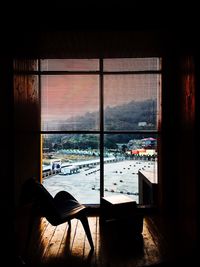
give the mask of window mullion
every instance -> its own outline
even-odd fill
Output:
[[[39,149],[40,156],[39,154],[40,158],[39,164],[40,164],[39,168],[40,172],[39,177],[41,178],[39,178],[41,183],[42,183],[43,171],[42,167],[43,151],[43,144],[42,140],[43,138],[43,134],[41,134],[41,112],[42,108],[41,97],[41,72],[40,74],[41,66],[41,59],[38,59],[38,72],[39,72],[38,76],[38,80],[39,96],[39,106],[40,122],[39,128],[40,134],[40,151]]]
[[[99,81],[100,91],[100,198],[104,196],[104,112],[103,107],[104,103],[103,82],[103,59],[100,59],[100,78],[99,76],[100,82]]]

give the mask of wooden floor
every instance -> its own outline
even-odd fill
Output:
[[[77,219],[72,220],[71,229],[69,228],[67,223],[55,227],[48,223],[45,218],[38,219],[34,226],[34,229],[30,244],[27,250],[27,256],[30,266],[69,266],[71,267],[76,266],[117,267],[146,266],[162,262],[165,257],[166,245],[161,236],[153,231],[150,221],[146,218],[144,218],[143,231],[141,236],[135,239],[131,234],[131,229],[116,229],[113,227],[102,226],[102,225],[98,216],[88,217],[95,248],[93,252],[90,251],[90,247],[81,223]]]

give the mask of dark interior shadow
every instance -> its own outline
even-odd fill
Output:
[[[88,254],[83,261],[82,255],[72,255],[71,252],[71,247],[70,247],[72,235],[71,234],[71,225],[70,225],[67,230],[66,236],[64,241],[63,241],[65,245],[64,246],[61,257],[56,259],[55,261],[51,261],[51,265],[52,267],[57,266],[61,267],[62,266],[77,267],[81,266],[82,267],[90,266],[90,264],[94,251],[94,249],[90,249],[89,253]]]
[[[124,258],[129,259],[133,258],[142,257],[144,253],[144,248],[143,235],[140,233],[136,233],[133,228],[131,222],[130,223],[126,221],[125,222],[111,221],[107,222],[100,225],[101,237],[102,246],[100,247],[102,248],[106,256],[110,258],[110,257],[123,259]]]
[[[68,255],[70,254],[70,248],[71,234],[71,226],[69,223],[66,235],[65,240],[64,239],[65,245],[63,250],[63,254]]]
[[[84,260],[84,264],[86,264],[86,266],[90,266],[90,265],[94,252],[93,248],[92,250],[91,248],[87,256],[85,262]]]

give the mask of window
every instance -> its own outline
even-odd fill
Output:
[[[124,194],[128,195],[138,202],[138,172],[142,170],[151,171],[156,175],[159,162],[158,142],[160,134],[161,108],[161,58],[117,58],[115,59],[50,59],[40,60],[39,66],[41,107],[42,160],[43,183],[54,196],[60,190],[66,190],[70,192],[81,202],[87,204],[99,204],[101,195]]]

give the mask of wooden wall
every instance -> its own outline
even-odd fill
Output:
[[[14,166],[15,184],[15,201],[16,205],[18,204],[22,186],[25,181],[26,180],[31,177],[39,177],[40,171],[40,151],[39,147],[40,137],[39,133],[40,125],[40,111],[39,98],[38,77],[33,75],[29,75],[19,74],[14,73],[13,85],[14,91],[14,114],[15,136],[15,156],[14,160],[15,164]],[[36,66],[36,60],[14,60],[14,71],[23,71],[34,70]]]
[[[189,251],[193,250],[197,244],[197,232],[198,228],[197,221],[197,215],[198,209],[197,205],[198,193],[198,188],[196,168],[196,158],[197,140],[195,136],[196,122],[196,114],[195,99],[197,87],[196,82],[197,78],[195,74],[194,56],[175,54],[171,54],[165,58],[163,82],[163,133],[161,146],[162,152],[162,178],[159,187],[159,196],[162,213],[172,219],[171,220],[173,233],[175,242],[178,242],[179,246],[176,247],[177,253],[184,249],[189,255]]]
[[[197,147],[197,140],[195,140],[195,117],[196,109],[195,105],[196,83],[195,71],[194,58],[193,56],[183,56],[180,61],[180,124],[179,129],[178,144],[177,149],[179,150],[178,167],[178,191],[177,193],[178,197],[177,201],[178,205],[179,221],[181,232],[180,236],[183,237],[190,242],[192,246],[195,246],[195,243],[197,235],[197,190],[196,163],[195,159]]]

